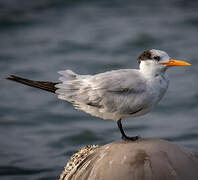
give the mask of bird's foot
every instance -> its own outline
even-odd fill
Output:
[[[136,141],[140,139],[142,137],[138,136],[134,136],[132,137],[126,136],[122,136],[122,139],[125,141]]]

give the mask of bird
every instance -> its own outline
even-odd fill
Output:
[[[121,133],[121,138],[124,140],[136,141],[141,137],[137,136],[127,136],[122,125],[122,120],[128,118],[141,116],[148,113],[157,105],[164,95],[167,90],[169,83],[169,79],[166,70],[174,66],[190,66],[191,64],[185,61],[173,59],[164,51],[160,50],[152,49],[150,50],[146,50],[138,56],[139,69],[123,69],[113,70],[93,75],[82,75],[75,73],[71,70],[57,71],[60,75],[59,82],[38,81],[27,79],[14,75],[7,76],[7,79],[13,81],[37,88],[54,93],[56,94],[58,98],[71,103],[75,108],[83,111],[96,117],[113,120],[117,122],[117,125]]]

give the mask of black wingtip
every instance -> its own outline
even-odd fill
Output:
[[[11,80],[12,80],[16,77],[13,75],[9,75],[9,76],[4,79]]]
[[[24,79],[14,75],[8,75],[10,76],[6,77],[7,80],[16,81],[20,79]]]
[[[57,83],[45,81],[37,81],[23,78],[18,76],[12,75],[9,76],[5,79],[20,83],[26,85],[37,88],[47,91],[55,93],[55,92],[57,89],[55,86]]]

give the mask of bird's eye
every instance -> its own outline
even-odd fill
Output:
[[[153,58],[158,61],[160,61],[160,56],[154,56]]]

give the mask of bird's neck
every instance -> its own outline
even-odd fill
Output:
[[[149,66],[142,63],[140,65],[140,71],[144,76],[148,78],[152,78],[156,77],[160,75],[163,76],[166,70],[167,69],[163,69],[159,67],[153,66]]]

